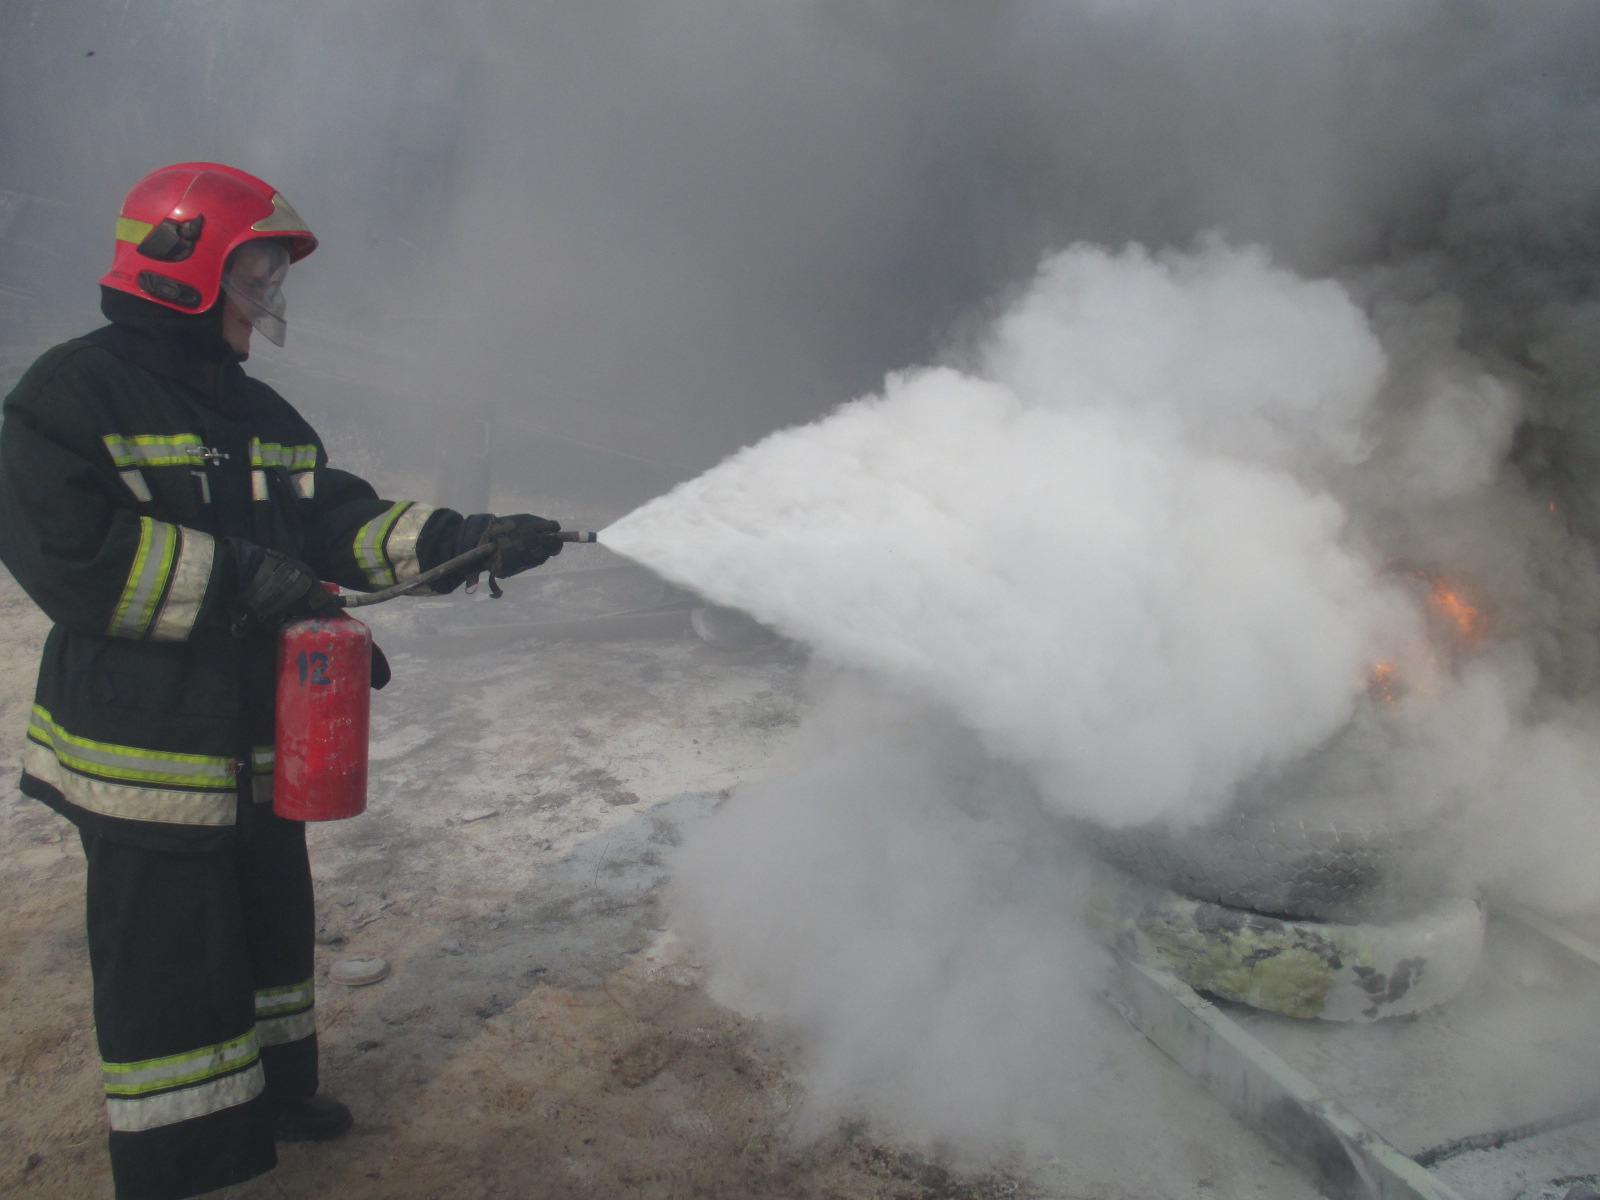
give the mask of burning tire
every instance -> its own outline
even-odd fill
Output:
[[[1289,920],[1362,922],[1412,914],[1432,904],[1444,890],[1443,872],[1431,865],[1425,852],[1431,831],[1419,826],[1374,826],[1323,819],[1271,818],[1236,813],[1217,825],[1179,831],[1156,825],[1116,831],[1084,825],[1080,837],[1103,859],[1144,880],[1203,901]]]
[[[1198,991],[1292,1017],[1347,1021],[1369,1021],[1419,1012],[1454,997],[1470,978],[1482,951],[1485,915],[1477,901],[1459,897],[1439,902],[1409,918],[1384,924],[1360,923],[1343,924],[1283,919],[1177,894],[1102,864],[1090,864],[1090,917],[1105,940],[1124,957],[1169,970]]]

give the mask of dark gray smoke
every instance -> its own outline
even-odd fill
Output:
[[[1595,10],[1582,3],[1207,0],[1207,4],[925,0],[732,4],[695,0],[550,5],[471,0],[442,9],[422,2],[73,4],[13,0],[0,14],[1,316],[8,378],[35,346],[90,324],[117,200],[134,177],[165,160],[210,156],[252,168],[284,190],[324,238],[323,250],[292,277],[292,350],[257,364],[321,419],[348,417],[394,453],[427,451],[442,421],[508,423],[500,480],[532,480],[590,448],[601,489],[635,500],[777,426],[806,418],[878,384],[885,370],[926,361],[1030,275],[1043,253],[1079,240],[1187,246],[1205,229],[1269,247],[1281,263],[1313,274],[1381,262],[1429,260],[1428,287],[1446,286],[1467,305],[1466,333],[1549,382],[1546,424],[1582,421],[1573,395],[1597,374],[1583,311],[1595,259]],[[1554,477],[1584,476],[1589,450],[1550,448],[1529,435],[1529,459]],[[567,440],[558,454],[520,427]]]

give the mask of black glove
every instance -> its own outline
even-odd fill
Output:
[[[325,589],[318,575],[307,565],[280,552],[240,538],[228,537],[222,540],[233,557],[238,591],[233,599],[237,617],[233,623],[235,633],[243,633],[251,627],[272,628],[294,617],[332,613],[340,608],[337,598]]]
[[[465,518],[458,541],[458,554],[483,546],[494,546],[496,552],[483,564],[493,577],[505,578],[537,566],[559,553],[564,543],[556,536],[561,529],[558,522],[527,514],[498,517],[491,514],[477,514]]]

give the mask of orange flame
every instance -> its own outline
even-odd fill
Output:
[[[1377,662],[1370,670],[1367,683],[1367,692],[1370,697],[1380,702],[1390,704],[1397,702],[1405,692],[1396,664],[1388,662]]]
[[[1461,586],[1440,578],[1432,583],[1429,598],[1436,612],[1448,622],[1465,643],[1474,644],[1482,640],[1486,632],[1486,619],[1483,609],[1472,603]]]

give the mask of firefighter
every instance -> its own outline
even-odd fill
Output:
[[[558,524],[529,515],[497,517],[380,499],[367,482],[330,466],[319,436],[280,395],[242,370],[254,333],[284,344],[284,276],[318,241],[285,198],[257,177],[218,163],[182,163],[151,172],[129,191],[118,218],[113,266],[100,282],[107,326],[45,352],[6,399],[0,426],[0,559],[55,624],[45,643],[25,749],[21,789],[76,825],[87,860],[87,924],[97,1038],[104,1069],[111,1163],[118,1200],[178,1200],[253,1177],[276,1165],[275,1140],[324,1140],[351,1127],[350,1110],[319,1092],[313,1004],[313,900],[303,827],[271,812],[275,629],[329,603],[321,579],[365,591],[391,586],[477,546],[494,545],[491,573],[511,576],[559,552]]]

